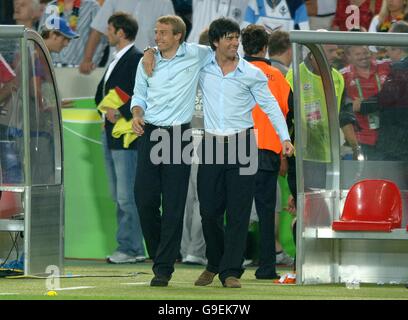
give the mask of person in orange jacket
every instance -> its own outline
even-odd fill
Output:
[[[275,213],[277,180],[280,169],[282,147],[278,136],[272,124],[266,114],[262,111],[260,107],[256,106],[253,111],[254,127],[257,131],[258,158],[259,162],[256,177],[255,206],[259,218],[260,238],[260,247],[259,266],[255,273],[256,279],[275,279],[279,277],[276,272],[275,229]],[[245,59],[263,71],[268,79],[268,85],[271,92],[275,97],[285,117],[288,112],[288,101],[290,94],[290,86],[280,71],[276,68],[271,66],[270,60],[265,59],[267,51],[269,36],[264,27],[260,25],[249,25],[242,32],[242,43],[245,54]]]

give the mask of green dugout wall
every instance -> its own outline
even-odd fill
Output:
[[[89,76],[80,75],[76,68],[56,68],[55,71],[60,94],[63,100],[73,100],[69,107],[62,109],[63,135],[64,140],[65,200],[65,258],[103,259],[116,249],[115,233],[117,224],[115,206],[110,196],[101,141],[101,131],[102,121],[96,110],[93,97],[97,85],[103,74],[103,69],[97,69]]]
[[[282,247],[286,253],[293,257],[294,257],[296,252],[296,248],[293,237],[292,232],[292,225],[294,217],[285,209],[287,207],[288,199],[290,192],[286,177],[278,176],[278,183],[280,187],[281,193],[281,206],[279,220],[279,241]]]
[[[63,124],[65,165],[65,188],[67,192],[65,196],[65,208],[66,212],[65,221],[65,256],[79,258],[102,258],[115,250],[115,241],[114,237],[116,228],[115,207],[109,196],[102,146],[100,137],[101,131],[101,120],[91,101],[85,101],[75,103],[75,108],[62,110]],[[82,108],[89,105],[90,109]]]

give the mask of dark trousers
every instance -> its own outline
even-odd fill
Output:
[[[378,152],[376,145],[372,145],[360,144],[362,151],[363,154],[365,158],[365,160],[379,160],[380,156],[381,157]]]
[[[255,202],[256,211],[259,219],[260,241],[260,245],[259,266],[255,274],[257,276],[276,276],[276,261],[275,238],[275,221],[277,180],[280,166],[280,155],[268,150],[259,150],[259,167],[256,175]]]
[[[142,229],[149,255],[154,261],[153,270],[155,274],[170,277],[174,271],[174,264],[179,254],[182,234],[183,220],[186,199],[191,166],[191,163],[176,163],[173,158],[173,141],[180,138],[173,135],[174,130],[159,129],[152,125],[146,125],[144,135],[138,138],[138,167],[135,186],[136,202],[140,217]],[[153,154],[156,154],[157,148],[159,142],[151,140],[151,134],[156,130],[163,130],[169,134],[169,140],[163,146],[168,145],[171,157],[169,163],[155,163]],[[189,125],[182,125],[181,132],[189,129]],[[183,141],[181,145],[182,148],[192,141]],[[159,210],[162,205],[162,214]],[[164,147],[162,154],[166,151]]]
[[[244,175],[240,169],[247,166],[239,163],[239,159],[235,158],[236,164],[228,164],[229,152],[228,147],[229,143],[217,142],[215,138],[204,137],[202,144],[203,155],[200,160],[197,183],[204,237],[206,242],[206,254],[208,261],[207,270],[219,274],[220,281],[224,283],[226,277],[233,276],[239,278],[243,272],[242,264],[244,259],[244,254],[255,185],[255,174]],[[212,164],[204,163],[207,151],[205,146],[212,138],[213,154],[212,159],[215,163],[217,145],[224,144],[223,164]],[[257,148],[252,132],[242,138],[246,140],[247,155],[250,147]],[[226,223],[224,228],[224,216],[226,212]],[[252,161],[257,161],[256,156]]]

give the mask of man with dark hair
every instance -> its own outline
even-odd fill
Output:
[[[258,131],[257,139],[258,147],[258,158],[259,162],[258,169],[255,180],[256,185],[254,194],[256,211],[259,218],[260,238],[260,243],[259,266],[255,273],[256,279],[274,279],[278,277],[276,273],[275,230],[275,220],[276,192],[278,175],[280,171],[282,146],[278,136],[272,124],[265,113],[257,105],[252,112],[254,122],[254,126]],[[272,67],[270,61],[265,59],[268,45],[269,36],[265,29],[262,25],[249,25],[242,32],[242,43],[245,54],[245,59],[263,71],[263,73],[267,76],[269,89],[279,103],[280,109],[285,117],[288,112],[288,100],[290,92],[290,87],[283,75],[277,68]]]
[[[116,53],[113,60],[108,67],[98,86],[95,99],[96,104],[105,112],[105,122],[102,134],[102,140],[104,148],[106,169],[108,174],[112,196],[116,204],[117,212],[118,229],[116,235],[118,246],[115,252],[107,258],[109,263],[131,263],[145,261],[145,256],[142,231],[138,212],[136,207],[134,189],[136,173],[137,149],[135,140],[127,147],[124,140],[125,135],[116,138],[112,135],[116,124],[124,119],[128,120],[132,118],[130,110],[130,99],[126,103],[125,99],[116,105],[108,105],[104,97],[113,95],[117,90],[130,97],[133,91],[137,66],[141,56],[134,46],[134,41],[138,28],[136,20],[131,16],[125,13],[116,13],[109,18],[107,35],[110,45],[116,47]]]
[[[225,288],[241,288],[239,279],[244,270],[242,266],[255,185],[255,172],[248,170],[248,163],[243,163],[241,156],[256,153],[249,161],[249,168],[256,162],[257,168],[257,149],[253,132],[253,121],[251,112],[257,103],[261,106],[278,133],[283,146],[283,155],[292,155],[293,149],[285,121],[277,102],[268,89],[267,78],[261,71],[238,56],[240,29],[239,25],[231,19],[220,18],[213,21],[209,28],[209,40],[214,53],[211,62],[201,71],[200,84],[203,91],[203,103],[205,126],[205,134],[202,147],[203,153],[198,172],[198,190],[204,235],[206,241],[208,265],[194,284],[198,286],[204,286],[212,283],[214,276],[219,273],[219,279]],[[226,214],[226,223],[224,231],[224,214]],[[219,158],[225,160],[219,165]]]
[[[136,37],[138,30],[138,24],[136,20],[130,16],[121,12],[120,12],[113,14],[108,20],[108,29],[110,24],[115,30],[115,32],[117,32],[121,29],[123,31],[125,38],[126,39],[133,42]],[[112,45],[111,41],[109,45]]]
[[[269,37],[268,49],[268,53],[271,63],[271,65],[277,68],[285,75],[286,75],[292,60],[292,51],[291,44],[289,38],[289,33],[285,31],[278,30],[271,33]]]

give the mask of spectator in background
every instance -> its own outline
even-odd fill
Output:
[[[183,225],[183,233],[181,243],[181,248],[182,262],[188,264],[198,264],[205,265],[207,264],[205,240],[203,234],[197,189],[197,179],[198,163],[194,161],[192,163],[187,197]],[[196,151],[202,139],[204,123],[203,114],[203,98],[201,88],[198,88],[195,103],[195,110],[191,124],[193,129],[193,143]],[[199,40],[199,44],[205,45],[209,45],[208,29],[205,29],[201,34]]]
[[[287,202],[286,208],[289,213],[294,216],[292,223],[292,233],[295,245],[296,245],[296,201],[297,197],[296,180],[296,159],[295,154],[294,156],[287,158],[288,165],[287,172],[287,179],[288,185],[290,192]],[[294,113],[293,96],[291,101],[289,101],[288,106],[289,108],[286,119],[287,124],[290,135],[292,141],[295,141],[295,134]],[[274,280],[273,279],[273,283],[278,284],[296,284],[296,258],[293,259],[292,263],[293,267],[292,272],[287,273],[281,276],[280,279]]]
[[[378,130],[380,126],[380,120],[378,112],[372,112],[367,114],[361,113],[360,107],[361,101],[377,95],[388,75],[390,70],[388,61],[379,61],[375,60],[367,46],[346,46],[344,50],[347,61],[350,64],[340,71],[344,78],[347,98],[351,100],[353,109],[356,119],[353,132],[345,135],[345,138],[352,148],[355,154],[362,154],[366,160],[377,160],[378,158],[376,147],[378,136]],[[355,150],[361,148],[361,150]]]
[[[11,92],[16,85],[15,83],[16,77],[16,73],[4,57],[0,50],[0,118],[6,114],[8,110],[2,109],[6,107],[2,103],[11,96]]]
[[[49,28],[44,27],[40,32],[47,48],[52,53],[58,53],[66,47],[72,39],[76,39],[80,36],[71,29],[65,19],[57,17],[51,21],[52,23],[48,25],[53,27]],[[12,82],[9,80],[14,80],[16,75],[0,53],[0,82],[5,83]],[[43,68],[47,63],[44,59],[44,54],[39,54],[36,58],[35,64],[38,73],[40,77],[46,73]],[[11,89],[6,86],[2,85],[0,87],[0,102],[9,95]],[[14,77],[10,77],[13,73]],[[8,74],[8,78],[4,76]]]
[[[191,31],[192,25],[192,0],[172,0],[174,8],[175,13],[182,18],[186,25],[186,37],[187,39]]]
[[[358,29],[363,31],[367,31],[373,18],[380,10],[383,1],[385,2],[386,0],[338,0],[337,5],[336,12],[332,27],[332,30],[337,31],[348,31],[351,29]],[[346,26],[347,20],[349,16],[354,13],[352,12],[347,13],[347,8],[352,5],[359,7],[359,26]]]
[[[330,137],[326,99],[321,98],[325,96],[323,83],[320,74],[320,70],[313,54],[309,52],[303,62],[299,66],[300,80],[302,85],[301,104],[301,116],[302,132],[297,134],[301,134],[304,139],[303,145],[307,146],[304,150],[303,156],[305,161],[305,181],[309,181],[313,182],[313,186],[320,187],[325,186],[326,172],[326,163],[331,162],[330,141]],[[339,109],[344,101],[343,97],[344,91],[344,78],[338,70],[331,68],[331,72],[334,84],[337,103]],[[338,45],[324,45],[323,49],[330,66],[337,56]],[[290,69],[286,77],[290,84],[293,91],[293,69]],[[340,126],[342,127],[350,122],[341,121]]]
[[[139,29],[138,36],[135,41],[135,46],[141,53],[148,46],[154,46],[154,29],[156,21],[158,17],[169,14],[174,14],[173,3],[169,0],[127,0],[106,0],[98,13],[92,22],[89,38],[86,43],[84,53],[79,67],[79,71],[84,74],[89,74],[98,65],[93,58],[98,45],[102,40],[104,35],[107,31],[107,21],[112,14],[119,11],[131,13],[135,19],[139,22]]]
[[[13,0],[14,8],[13,18],[16,22],[16,24],[20,25],[24,25],[25,27],[30,28],[35,30],[37,29],[39,20],[42,14],[41,7],[39,0]]]
[[[289,38],[289,32],[277,30],[273,32],[269,35],[268,50],[269,59],[272,66],[276,68],[285,76],[286,76],[292,61],[292,47]],[[280,189],[280,185],[278,182],[277,189],[277,208],[275,211],[275,237],[276,259],[277,264],[293,265],[293,258],[288,255],[283,249],[279,239],[279,228],[280,210],[281,206],[279,204],[278,206],[281,195]],[[293,157],[289,158],[281,159],[281,164],[280,175],[286,180],[287,170],[288,170],[290,161],[294,162]],[[289,109],[293,109],[293,95],[291,91],[290,94],[288,103]],[[287,118],[288,129],[294,125],[292,123],[290,127]]]
[[[408,13],[408,9],[407,0],[383,0],[381,8],[379,14],[373,18],[369,27],[369,32],[388,32],[392,25],[395,21],[403,20],[404,16]]]
[[[138,31],[138,24],[130,15],[123,13],[117,13],[108,18],[108,29],[107,33],[109,44],[116,47],[117,52],[113,60],[108,67],[98,86],[95,98],[96,104],[105,111],[105,121],[102,135],[105,157],[105,163],[109,179],[112,196],[116,204],[118,228],[116,235],[118,246],[115,252],[108,258],[108,262],[115,264],[141,262],[145,260],[143,237],[139,216],[135,201],[134,187],[137,167],[137,141],[133,141],[129,145],[125,144],[125,134],[115,138],[112,133],[116,124],[122,119],[128,120],[132,118],[130,110],[130,96],[132,95],[137,67],[142,54],[136,50],[133,44]],[[113,94],[111,90],[117,88],[128,95],[128,101],[122,101],[116,106],[104,104],[104,97]]]
[[[62,51],[69,43],[72,39],[76,39],[80,36],[72,30],[65,19],[58,17],[56,17],[51,25],[55,28],[49,29],[45,26],[40,32],[41,35],[45,42],[46,46],[51,53],[58,53]]]
[[[269,33],[277,30],[288,31],[296,29],[305,30],[309,30],[309,20],[306,7],[303,0],[277,0],[273,1],[261,0],[250,0],[246,11],[243,26],[250,24],[260,24],[264,26]]]
[[[386,47],[387,54],[392,61],[390,74],[385,81],[381,90],[375,100],[373,99],[364,100],[361,104],[361,111],[371,112],[373,107],[380,111],[380,125],[377,144],[378,152],[380,156],[380,160],[393,161],[408,161],[408,132],[406,123],[408,119],[408,48],[404,47]],[[398,21],[392,25],[390,32],[408,34],[408,24],[404,21]]]
[[[271,65],[279,69],[281,73],[282,73],[285,77],[287,73],[292,61],[292,48],[291,43],[289,39],[289,33],[286,31],[277,30],[277,31],[271,33],[269,37],[268,47],[268,51],[270,62],[271,60]]]
[[[312,30],[325,29],[329,30],[331,28],[336,11],[336,5],[339,0],[305,0],[306,5],[309,18],[310,29]],[[339,1],[342,2],[342,0]]]
[[[208,28],[211,22],[216,19],[222,17],[226,17],[234,20],[239,24],[241,24],[244,18],[246,8],[249,0],[193,0],[192,15],[192,29],[187,41],[198,43],[200,33],[206,28]]]
[[[0,25],[4,24],[11,25],[15,24],[15,22],[13,19],[13,2],[9,0],[10,1],[4,1],[0,2]]]
[[[44,13],[46,6],[53,0],[39,0],[40,4],[40,14],[39,19],[41,18]]]
[[[14,116],[16,108],[16,98],[18,90],[18,83],[20,82],[19,75],[22,70],[18,67],[12,67],[15,62],[15,51],[13,49],[11,59],[7,59],[3,55],[7,51],[0,50],[0,142],[0,177],[2,183],[7,184],[21,183],[23,178],[23,163],[18,143],[19,135],[14,133],[22,129],[20,119]],[[10,41],[4,41],[7,43]]]
[[[256,279],[274,279],[278,278],[276,271],[275,228],[276,194],[278,176],[281,166],[281,155],[282,147],[279,137],[274,128],[267,115],[257,105],[252,112],[254,123],[254,128],[259,131],[257,135],[258,155],[258,169],[255,180],[255,191],[254,198],[257,214],[259,218],[260,238],[260,243],[259,266],[255,273]],[[290,91],[290,87],[283,75],[277,68],[272,67],[269,61],[265,59],[267,52],[269,36],[264,27],[260,25],[248,25],[242,32],[242,43],[245,54],[245,59],[252,64],[261,69],[268,79],[268,87],[271,92],[278,102],[283,115],[286,117],[288,110],[288,100]]]
[[[94,0],[53,0],[47,6],[40,22],[40,29],[49,21],[49,17],[56,14],[66,19],[72,29],[80,35],[79,39],[72,40],[69,45],[58,54],[52,54],[54,64],[64,66],[75,66],[80,64],[84,54],[85,45],[89,37],[91,29],[91,24],[99,9],[99,4]],[[103,44],[98,46],[93,59],[95,63],[98,63],[102,57],[104,45]],[[58,12],[55,12],[54,8],[58,8]]]

